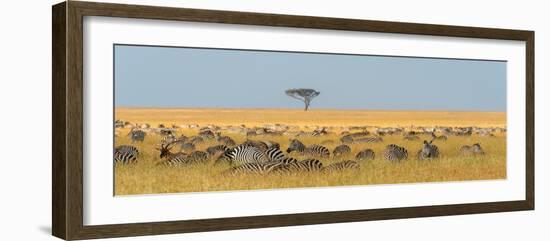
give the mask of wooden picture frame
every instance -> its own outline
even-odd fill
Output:
[[[534,31],[529,31],[393,22],[301,16],[174,8],[71,1],[53,5],[52,27],[52,59],[53,103],[52,196],[52,231],[54,236],[69,240],[180,233],[302,225],[394,219],[529,210],[534,210]],[[270,26],[392,33],[522,41],[526,43],[525,55],[526,65],[526,148],[525,199],[497,202],[465,204],[409,207],[275,215],[143,223],[90,226],[83,225],[83,49],[83,16],[103,16],[119,18],[132,18]]]

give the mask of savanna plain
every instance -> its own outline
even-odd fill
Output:
[[[177,109],[115,108],[115,119],[125,124],[115,128],[115,146],[126,145],[135,146],[139,151],[139,156],[133,165],[115,165],[115,195],[123,195],[192,192],[292,188],[361,185],[506,179],[506,112],[394,111],[344,110],[252,109]],[[325,146],[332,154],[328,157],[318,158],[324,166],[346,160],[355,160],[360,168],[330,172],[310,172],[286,173],[221,175],[233,167],[229,164],[215,164],[216,157],[210,155],[208,161],[199,165],[171,166],[164,165],[158,149],[165,138],[159,129],[169,129],[176,136],[194,137],[206,129],[231,138],[237,145],[248,140],[278,143],[283,152],[287,149],[291,140],[296,139],[308,146],[315,144]],[[384,157],[383,152],[388,144],[396,144],[408,150],[408,158],[398,162],[387,161]],[[428,160],[418,160],[416,154],[422,147],[424,141],[432,141],[439,149],[439,157]],[[342,142],[343,136],[359,132],[366,133],[365,137],[380,137],[380,142]],[[461,146],[479,143],[484,151],[484,155],[462,155]],[[196,150],[205,151],[209,147],[219,145],[217,138],[206,138],[194,144]],[[369,148],[376,154],[371,160],[356,160],[356,153]],[[138,129],[147,129],[144,141],[133,141],[129,132]],[[336,156],[332,153],[334,148],[343,144],[350,146],[351,152]],[[301,160],[308,158],[295,152],[284,153],[286,156]],[[458,129],[473,129],[471,133],[461,134],[454,133]],[[446,140],[440,138],[436,139],[432,136],[445,136]],[[180,148],[176,147],[171,151],[178,152]],[[418,137],[407,139],[411,134]],[[388,129],[397,131],[379,132]]]

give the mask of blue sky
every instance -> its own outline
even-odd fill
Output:
[[[115,45],[115,107],[125,107],[240,108],[304,108],[302,103],[285,95],[284,90],[291,88],[314,88],[322,93],[312,101],[310,109],[364,109],[409,110],[492,111],[506,111],[506,62],[498,61],[446,59],[309,53],[214,49],[144,46]]]

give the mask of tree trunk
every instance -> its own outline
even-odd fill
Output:
[[[309,107],[309,103],[310,105],[309,101],[304,101],[305,105],[305,107],[304,111],[307,111]]]

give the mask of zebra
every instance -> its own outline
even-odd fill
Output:
[[[114,161],[115,163],[126,164],[133,164],[137,162],[137,159],[139,155],[139,151],[136,147],[127,145],[123,145],[115,147],[114,152]]]
[[[220,132],[216,132],[215,134],[215,138],[217,142],[221,143],[227,146],[235,146],[236,144],[234,140],[231,137],[227,136],[222,136]]]
[[[275,147],[268,149],[265,153],[269,160],[272,161],[280,161],[284,159],[285,158],[284,154],[279,148]]]
[[[435,159],[439,157],[439,150],[437,146],[433,144],[432,145],[433,139],[429,142],[425,140],[424,140],[422,149],[418,151],[417,156],[418,160],[422,160]]]
[[[189,138],[189,142],[193,144],[203,143],[204,142],[204,138],[200,136],[194,136]]]
[[[387,145],[383,153],[385,159],[391,161],[399,161],[407,159],[408,155],[408,151],[404,148],[394,144],[389,144],[391,145]]]
[[[214,156],[221,153],[225,153],[225,152],[230,149],[225,145],[215,145],[217,146],[212,146],[207,148],[206,151],[210,156]]]
[[[215,134],[212,130],[208,129],[204,129],[206,130],[201,130],[198,134],[198,136],[202,137],[204,139],[213,139],[215,138]]]
[[[333,155],[334,157],[346,155],[351,153],[351,148],[347,145],[343,144],[338,146],[333,150]]]
[[[127,134],[130,135],[130,136],[132,143],[139,142],[143,142],[145,138],[146,134],[144,131],[137,129],[133,129]]]
[[[383,141],[382,137],[378,136],[374,137],[366,137],[353,140],[353,143],[372,143],[383,142]]]
[[[366,149],[357,153],[355,158],[360,161],[367,160],[373,160],[375,158],[375,154],[373,150],[371,149]]]
[[[310,172],[321,171],[323,167],[322,162],[316,159],[305,159],[307,160],[298,161],[294,162],[294,161],[284,165],[280,165],[273,169],[272,172],[279,173],[284,173],[291,174],[289,173]]]
[[[161,143],[161,148],[155,148],[160,151],[160,158],[165,160],[158,164],[169,166],[176,166],[193,164],[197,164],[204,163],[208,161],[208,154],[204,152],[200,151],[195,151],[189,154],[180,152],[178,153],[172,153],[170,150],[174,147],[173,143],[165,145]]]
[[[178,153],[173,156],[171,158],[167,158],[160,164],[167,166],[180,166],[198,164],[205,164],[208,160],[208,154],[205,152],[199,151],[195,151],[189,154],[185,153]]]
[[[432,138],[432,140],[438,140],[445,141],[447,140],[447,136],[443,135],[438,136],[434,134],[436,133],[432,132],[431,134]]]
[[[343,161],[335,163],[334,163],[325,167],[323,167],[322,171],[327,172],[337,172],[347,170],[356,170],[360,169],[360,166],[358,162],[351,160],[345,160],[347,161]]]
[[[180,146],[180,151],[189,152],[191,152],[195,150],[196,148],[194,144],[190,142],[184,143],[186,142],[182,142]]]
[[[320,157],[328,157],[330,156],[330,152],[326,147],[319,145],[313,145],[306,147],[303,143],[296,139],[293,139],[290,144],[286,151],[288,153],[295,151],[303,155],[308,155]]]
[[[264,163],[269,162],[269,159],[265,152],[253,146],[245,145],[240,145],[230,150],[224,154],[230,161],[233,164],[239,165],[247,163]]]
[[[270,173],[278,167],[285,164],[279,162],[269,162],[265,163],[245,163],[241,165],[231,168],[230,169],[223,172],[222,173],[223,176],[227,176],[238,175],[247,174],[262,175]]]
[[[262,151],[265,151],[269,149],[269,145],[264,142],[260,141],[249,140],[247,140],[240,145],[242,146],[251,146],[256,148]]]
[[[408,134],[406,135],[405,135],[403,139],[406,140],[411,141],[415,141],[420,139],[421,138],[415,135],[412,135]]]
[[[475,155],[473,156],[480,155],[484,155],[485,153],[483,149],[479,143],[476,143],[471,146],[467,145],[462,146],[459,151],[460,151],[460,154],[465,155]]]

